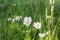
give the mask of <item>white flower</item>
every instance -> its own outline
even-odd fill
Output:
[[[33,26],[38,29],[42,28],[41,27],[41,23],[39,22],[35,22]]]
[[[45,37],[46,34],[44,33],[39,33],[39,37],[41,38]]]
[[[16,15],[15,20],[18,21],[23,18],[21,16],[17,16]]]
[[[25,17],[24,20],[24,25],[29,26],[31,24],[32,20],[32,18],[30,17]]]
[[[39,33],[39,37],[42,38],[43,38],[51,32],[49,31],[45,33]]]

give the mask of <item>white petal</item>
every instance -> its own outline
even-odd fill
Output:
[[[45,33],[39,33],[39,37],[41,38],[45,37]]]

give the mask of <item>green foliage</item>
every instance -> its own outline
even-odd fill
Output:
[[[0,40],[60,40],[60,36],[59,33],[60,33],[59,29],[60,30],[60,11],[59,10],[60,10],[60,7],[59,6],[60,6],[60,3],[59,4],[57,0],[55,0],[55,4],[54,4],[54,15],[53,16],[54,19],[53,19],[53,27],[52,24],[50,22],[51,21],[51,18],[48,19],[46,19],[46,8],[47,8],[47,16],[50,16],[51,15],[51,6],[49,2],[49,0],[0,0]],[[31,25],[28,27],[23,24],[23,21],[25,16],[31,16],[32,17],[32,22]],[[13,18],[13,16],[17,15],[17,16],[22,16],[23,18],[19,22],[11,22],[11,21],[8,21],[8,18]],[[33,24],[34,22],[38,21],[42,23],[42,28],[38,30],[33,27]],[[42,39],[39,37],[38,33],[42,32],[41,33],[44,33],[48,31],[50,31],[50,33]],[[55,29],[55,27],[57,28]],[[54,35],[52,36],[52,35]],[[60,2],[60,1],[59,1]],[[55,29],[55,30],[54,29]],[[48,37],[48,38],[47,38]]]

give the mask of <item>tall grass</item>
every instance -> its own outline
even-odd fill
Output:
[[[60,21],[59,20],[60,20],[60,18],[59,18],[60,16],[58,17],[57,20],[55,16],[55,11],[54,10],[56,9],[54,7],[55,7],[55,0],[2,0],[0,1],[0,40],[58,40],[57,33],[56,32],[57,32],[57,28],[59,26],[59,23]],[[29,17],[30,16],[32,18],[32,23],[30,24],[30,26],[26,26],[26,25],[24,25],[24,17],[26,17],[26,16]],[[16,21],[16,22],[8,21],[9,18],[14,18],[15,16],[22,16],[22,19],[20,21]],[[41,22],[41,28],[40,29],[37,29],[33,27],[34,22]],[[45,35],[45,37],[41,38],[39,37],[39,33],[47,33],[47,35]],[[51,1],[51,3],[50,2]],[[56,19],[56,21],[55,20]],[[57,22],[56,22],[57,21]]]

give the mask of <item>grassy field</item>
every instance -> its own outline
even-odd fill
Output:
[[[59,4],[60,1],[58,0],[52,0],[54,1],[46,0],[0,0],[0,40],[60,40],[60,2]]]

